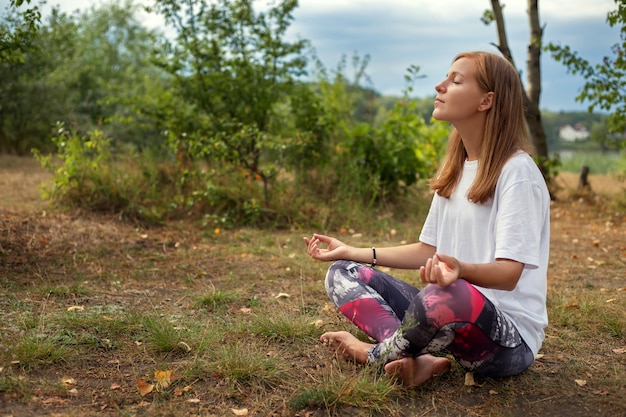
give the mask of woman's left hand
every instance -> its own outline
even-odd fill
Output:
[[[420,268],[419,272],[422,282],[437,284],[442,287],[448,286],[454,282],[459,278],[461,266],[459,261],[455,258],[447,255],[436,253],[433,257],[428,259],[425,265]]]

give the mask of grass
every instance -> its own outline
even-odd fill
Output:
[[[561,155],[561,165],[559,170],[565,172],[580,172],[582,166],[588,166],[591,173],[606,175],[621,171],[624,172],[624,158],[620,157],[619,153],[615,151],[609,152],[603,152],[595,150],[581,152],[581,151],[572,152],[564,151]]]
[[[323,349],[317,338],[325,331],[344,329],[365,338],[330,305],[322,284],[327,265],[306,258],[301,237],[311,231],[287,230],[273,232],[251,229],[204,231],[196,223],[181,221],[146,230],[109,217],[16,210],[17,204],[0,211],[0,415],[231,416],[246,411],[248,416],[503,416],[542,415],[609,416],[626,412],[623,395],[626,389],[626,251],[624,244],[625,215],[609,203],[611,198],[597,195],[595,199],[572,199],[564,189],[565,198],[553,203],[552,243],[548,304],[550,323],[540,356],[527,373],[503,380],[477,377],[475,386],[464,385],[464,370],[454,363],[451,372],[414,389],[407,389],[386,377],[377,367],[365,367],[341,360]],[[389,229],[329,231],[347,242],[360,245],[397,244],[418,234],[419,222],[398,224],[379,218]],[[137,380],[156,386],[161,383],[157,371],[171,371],[171,384],[141,395]],[[398,277],[417,283],[414,271],[393,271]]]

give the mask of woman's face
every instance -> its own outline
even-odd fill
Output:
[[[468,58],[460,58],[452,64],[445,79],[435,86],[437,94],[432,115],[437,120],[448,121],[454,124],[472,118],[490,107],[491,100],[485,100],[494,93],[487,93],[481,90],[477,83],[475,66],[473,60]],[[489,106],[484,106],[488,102]]]

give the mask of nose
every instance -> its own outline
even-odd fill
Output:
[[[439,82],[435,87],[435,91],[438,93],[442,92],[444,89],[444,82]]]

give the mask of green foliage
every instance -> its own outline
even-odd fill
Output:
[[[145,85],[150,81],[150,88],[164,76],[149,61],[154,45],[154,34],[143,28],[134,16],[137,9],[129,0],[123,2],[111,3],[104,7],[70,15],[53,8],[49,16],[36,33],[32,33],[30,41],[33,47],[24,51],[21,60],[0,63],[0,77],[3,81],[0,87],[0,151],[24,154],[34,147],[47,151],[45,142],[56,122],[60,121],[83,133],[98,127],[116,142],[137,144],[156,143],[160,138],[154,127],[145,123],[145,118],[137,114],[131,115],[139,122],[132,124],[125,123],[130,116],[127,111],[134,109],[122,102],[131,93],[137,94],[148,89]]]
[[[121,194],[116,192],[115,179],[111,172],[112,164],[110,149],[110,141],[106,139],[101,131],[95,130],[82,137],[65,129],[64,125],[60,123],[57,127],[57,135],[51,139],[58,152],[55,156],[51,155],[41,155],[38,151],[34,151],[43,167],[52,170],[55,175],[52,189],[44,197],[52,199],[56,202],[74,207],[81,207],[96,211],[120,211],[127,207],[129,203]]]
[[[252,0],[221,0],[214,2],[202,0],[187,0],[183,2],[171,0],[157,0],[155,8],[177,32],[176,43],[166,41],[157,57],[163,69],[173,77],[183,99],[192,109],[199,122],[170,133],[171,148],[187,151],[189,158],[223,161],[245,170],[252,176],[258,176],[264,183],[264,205],[269,206],[269,190],[281,167],[285,145],[281,134],[272,128],[275,107],[285,101],[293,86],[295,77],[303,74],[305,61],[300,55],[306,45],[304,41],[289,42],[284,39],[298,1],[286,0],[270,7],[266,12],[255,12]]]
[[[41,135],[54,120],[72,120],[70,132],[61,121],[52,140],[37,147],[41,164],[54,172],[53,183],[46,195],[58,206],[113,213],[148,224],[183,215],[203,216],[204,226],[218,229],[244,225],[282,227],[297,224],[334,224],[342,227],[350,216],[358,215],[355,205],[365,211],[380,206],[393,210],[395,203],[407,208],[406,199],[415,196],[409,189],[434,173],[448,133],[447,125],[430,123],[423,101],[409,99],[410,85],[403,99],[383,101],[373,89],[361,85],[368,82],[366,70],[370,57],[352,56],[352,76],[347,76],[345,56],[331,75],[318,63],[318,81],[308,84],[297,79],[304,71],[306,62],[302,54],[307,41],[287,42],[285,38],[297,1],[284,1],[257,14],[248,0],[222,0],[212,3],[202,0],[173,1],[161,0],[154,7],[177,32],[177,40],[155,45],[154,34],[139,28],[129,2],[70,16],[54,11],[39,39],[42,53],[29,55],[22,68],[29,68],[4,85],[15,93],[26,90],[4,127],[19,133],[18,122],[35,130],[21,138]],[[36,96],[44,97],[53,108],[38,124],[31,123],[33,111],[40,111]],[[309,205],[323,198],[329,205],[312,217]],[[407,83],[418,78],[419,68],[410,68]],[[145,51],[154,51],[158,66],[153,66]],[[344,216],[329,211],[345,205]]]
[[[585,84],[576,99],[581,102],[588,102],[590,112],[597,108],[611,113],[608,120],[610,132],[623,133],[626,129],[626,90],[623,82],[619,81],[624,79],[626,75],[626,0],[615,0],[618,9],[607,13],[607,23],[612,27],[616,26],[620,27],[620,35],[621,41],[612,46],[613,57],[605,56],[601,62],[594,65],[567,46],[551,43],[545,46],[545,50],[549,52],[555,60],[564,64],[570,73],[582,75],[585,79]],[[626,145],[626,140],[621,142]]]
[[[62,208],[76,208],[85,209],[89,211],[115,213],[123,217],[148,224],[161,222],[170,215],[185,209],[185,202],[181,194],[186,177],[180,174],[176,163],[161,163],[147,152],[140,154],[131,148],[127,149],[125,155],[113,155],[110,141],[101,130],[94,130],[82,136],[65,128],[64,124],[58,124],[56,135],[51,138],[56,150],[54,154],[43,154],[37,150],[33,150],[43,167],[52,171],[53,175],[51,187],[44,189],[44,198],[48,199],[55,205]]]
[[[319,193],[328,197],[332,195],[353,202],[357,201],[368,206],[381,203],[393,203],[420,179],[428,178],[434,174],[443,151],[449,128],[442,124],[426,124],[418,109],[417,102],[409,98],[413,83],[419,76],[419,68],[410,68],[407,77],[407,86],[405,94],[377,125],[366,123],[356,123],[350,115],[356,100],[354,93],[359,81],[364,75],[363,61],[353,59],[355,66],[355,79],[351,84],[344,72],[344,66],[340,64],[333,80],[329,79],[327,74],[321,70],[319,79],[320,103],[324,109],[325,123],[331,135],[326,148],[318,153],[326,160],[311,164],[320,171],[308,171],[308,182],[320,180],[320,176],[327,176],[325,187],[320,189]]]
[[[41,14],[38,6],[30,7],[20,12],[18,9],[24,4],[24,0],[10,0],[9,4],[7,7],[8,15],[4,22],[0,23],[0,63],[13,62],[23,62],[25,53],[33,47],[32,41],[38,32],[41,18]],[[26,3],[30,4],[30,0],[26,0]]]

